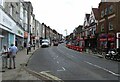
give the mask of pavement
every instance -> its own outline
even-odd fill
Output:
[[[17,53],[16,58],[16,69],[7,69],[6,67],[5,72],[0,72],[0,78],[2,75],[2,79],[1,77],[0,79],[5,80],[40,80],[40,79],[27,72],[27,71],[23,69],[23,66],[27,64],[30,58],[34,52],[34,51],[38,49],[37,47],[35,50],[32,48],[31,47],[31,52],[29,52],[28,56],[27,54],[27,50],[25,49],[22,50]]]

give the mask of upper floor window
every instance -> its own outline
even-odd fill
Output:
[[[102,9],[101,13],[101,17],[105,16],[104,15],[104,11]]]
[[[112,22],[109,22],[109,30],[113,30],[113,26]]]
[[[18,6],[18,3],[16,1],[16,6]]]
[[[101,32],[104,32],[104,24],[102,24],[101,27]]]
[[[12,16],[14,12],[14,6],[11,4],[9,8],[10,8],[10,15]]]
[[[92,19],[91,18],[90,23],[94,23],[95,21],[96,20]]]
[[[112,4],[109,8],[109,14],[113,13],[113,6]]]
[[[105,15],[109,14],[108,13],[108,8],[106,8],[105,11]]]

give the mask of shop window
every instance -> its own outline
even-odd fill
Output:
[[[101,11],[101,19],[104,15],[104,11],[105,10]]]
[[[102,24],[101,27],[101,32],[104,32],[104,24]]]
[[[109,30],[113,30],[113,25],[110,21],[109,24]]]

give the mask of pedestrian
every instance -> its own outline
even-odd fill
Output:
[[[27,55],[31,49],[30,41],[27,45]]]
[[[6,45],[3,45],[2,54],[1,52],[2,58],[2,68],[4,68],[2,69],[7,68],[7,55],[9,50],[8,50]]]
[[[18,51],[18,48],[13,44],[12,43],[9,51],[10,55],[9,64],[9,68],[7,69],[12,69],[12,60],[13,62],[13,68],[15,69],[16,68],[15,63],[15,58]]]

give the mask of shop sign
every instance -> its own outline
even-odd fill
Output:
[[[12,29],[14,33],[15,34],[21,37],[24,37],[24,31],[16,25],[16,27]]]
[[[108,39],[102,39],[104,38],[100,39],[100,41],[106,41]]]
[[[115,38],[108,38],[108,41],[115,41]]]
[[[7,28],[12,29],[14,28],[16,23],[3,11],[0,7],[0,23],[5,26],[6,26],[5,29],[7,26]],[[3,29],[4,29],[4,28],[3,28]]]
[[[24,32],[24,38],[28,38],[28,32]]]
[[[18,34],[23,35],[23,33],[19,30],[18,29]]]
[[[115,40],[114,36],[113,38],[108,38],[108,41],[115,41]],[[107,41],[107,38],[101,38],[100,41]]]

